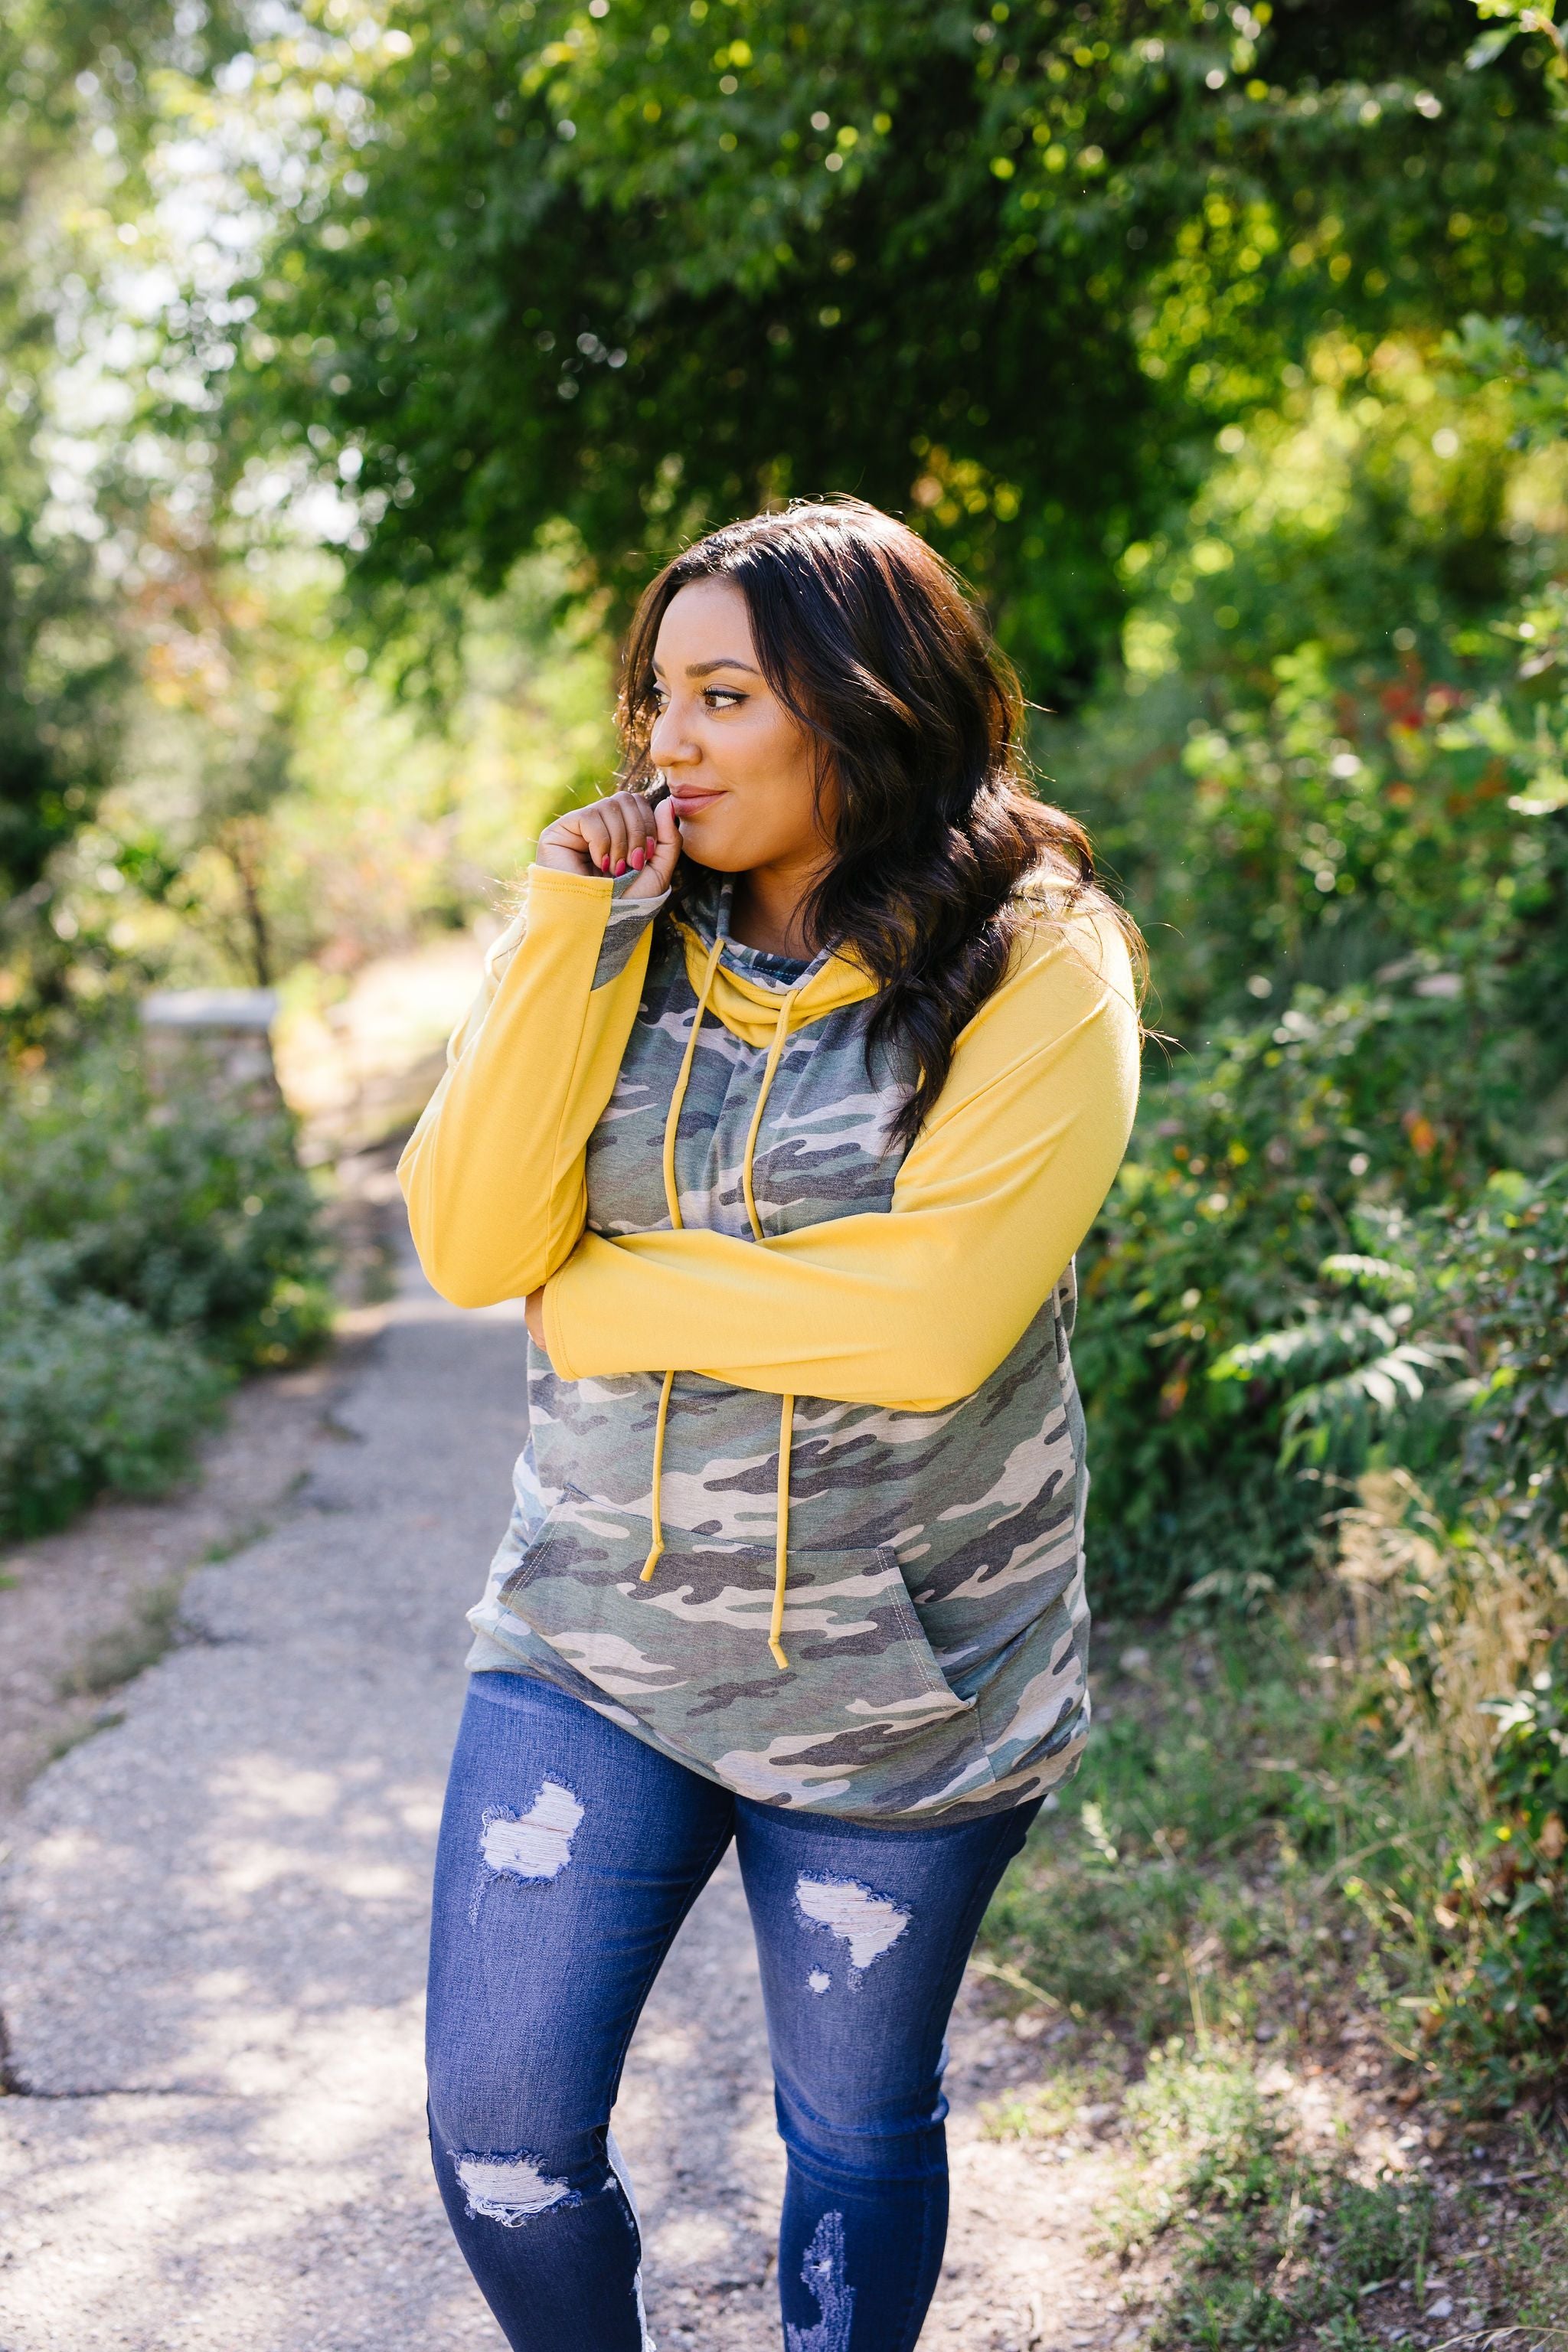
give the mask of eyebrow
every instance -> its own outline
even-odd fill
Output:
[[[758,676],[763,675],[755,666],[738,657],[721,656],[709,661],[687,666],[686,674],[690,678],[703,677],[721,668],[731,667]],[[659,667],[657,663],[653,666],[657,675]]]

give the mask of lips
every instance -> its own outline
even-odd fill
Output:
[[[672,786],[669,794],[670,804],[678,816],[699,814],[722,796],[721,792],[692,787]]]

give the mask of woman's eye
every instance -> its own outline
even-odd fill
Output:
[[[718,709],[736,706],[745,699],[744,696],[736,690],[715,688],[710,688],[704,690],[704,700],[709,709]]]

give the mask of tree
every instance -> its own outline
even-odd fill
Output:
[[[89,820],[113,769],[121,699],[130,672],[121,634],[95,569],[95,531],[52,499],[47,437],[62,311],[89,299],[80,213],[126,176],[148,127],[147,68],[163,61],[204,71],[224,23],[209,25],[205,47],[180,26],[184,14],[160,0],[16,0],[0,15],[0,1031],[14,1047],[35,1042],[68,1012],[70,966],[79,950],[50,923],[51,865],[57,854]]]
[[[348,0],[313,0],[308,70],[285,42],[262,58],[261,76],[317,87],[324,100],[290,163],[295,215],[268,257],[229,410],[237,455],[293,435],[359,499],[358,579],[370,594],[458,573],[492,586],[551,518],[568,517],[624,606],[654,560],[691,530],[782,493],[855,490],[909,514],[987,587],[1039,690],[1071,696],[1091,674],[1119,606],[1114,559],[1194,478],[1217,425],[1251,402],[1325,321],[1366,337],[1497,304],[1549,322],[1563,309],[1553,256],[1519,233],[1548,200],[1558,142],[1525,41],[1483,75],[1465,68],[1474,19],[1452,0],[1294,0],[1221,10],[1213,0],[916,5],[882,0],[399,0],[385,20],[359,21]]]

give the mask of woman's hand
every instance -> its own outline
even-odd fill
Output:
[[[616,877],[632,871],[637,877],[626,894],[629,898],[661,896],[668,887],[682,846],[674,811],[668,797],[655,808],[640,792],[623,791],[582,808],[573,810],[546,828],[539,841],[536,862],[546,869]]]

